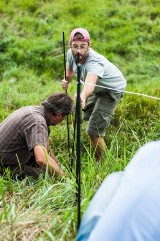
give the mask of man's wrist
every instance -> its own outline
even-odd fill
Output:
[[[71,77],[70,76],[66,76],[66,81],[69,83],[71,79]]]

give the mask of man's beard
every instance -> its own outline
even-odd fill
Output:
[[[79,57],[78,54],[77,54],[74,56],[76,60],[76,62],[77,64],[79,60],[81,62],[85,61],[86,57],[86,56],[79,54]]]

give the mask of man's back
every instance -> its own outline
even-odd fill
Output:
[[[96,194],[87,211],[84,221],[82,220],[81,226],[77,240],[78,241],[116,241],[120,240],[125,241],[155,241],[160,240],[160,217],[159,213],[160,199],[160,141],[155,141],[147,144],[140,148],[126,168],[122,175],[118,177],[117,175],[112,176],[110,185],[107,184],[108,176],[105,180]],[[115,178],[117,179],[114,185],[113,181]],[[88,225],[93,223],[93,228]],[[96,219],[98,219],[96,223],[92,222]],[[101,215],[97,216],[99,210]],[[109,202],[105,202],[108,198]],[[102,204],[103,206],[103,210],[101,210]],[[97,210],[95,211],[95,206]],[[93,217],[94,211],[95,215]],[[87,231],[87,227],[89,227]]]
[[[44,134],[43,140],[41,144],[45,144],[48,137],[47,117],[43,106],[27,106],[17,110],[13,113],[1,123],[0,128],[0,134],[1,138],[0,143],[0,158],[3,164],[15,164],[19,161],[24,164],[28,161],[32,154],[31,150],[33,148],[37,141],[39,142],[39,136],[36,142],[36,137],[37,133],[43,132]]]
[[[143,187],[139,188],[137,184],[132,187],[127,191],[119,195],[115,196],[115,198],[106,210],[104,214],[97,225],[94,233],[94,230],[89,241],[93,241],[97,240],[102,241],[117,241],[119,237],[123,241],[155,241],[160,240],[160,228],[159,230],[160,222],[159,210],[160,200],[160,182],[157,182],[157,175],[148,182]]]

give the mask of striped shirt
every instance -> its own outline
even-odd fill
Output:
[[[0,161],[4,164],[15,164],[19,163],[23,164],[27,163],[30,158],[33,154],[33,148],[37,145],[42,145],[47,148],[49,132],[49,118],[48,113],[42,105],[40,106],[31,106],[23,107],[15,111],[0,124]]]

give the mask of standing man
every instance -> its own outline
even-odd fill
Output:
[[[0,124],[0,148],[1,174],[4,173],[6,168],[9,168],[14,178],[17,175],[22,178],[27,175],[35,177],[38,177],[40,173],[44,172],[47,167],[51,174],[56,173],[61,175],[65,175],[58,164],[53,152],[49,153],[48,146],[48,139],[50,131],[49,126],[53,126],[58,124],[62,122],[67,115],[73,111],[73,101],[67,94],[63,93],[54,93],[49,96],[46,100],[44,100],[40,106],[31,106],[23,107],[17,110],[13,113]],[[38,165],[42,168],[37,168]]]
[[[89,135],[92,145],[95,150],[95,156],[97,160],[100,160],[103,156],[106,145],[105,146],[104,138],[107,127],[108,127],[116,105],[122,96],[124,89],[126,85],[126,81],[119,69],[113,64],[103,56],[96,52],[90,48],[91,44],[90,40],[90,36],[87,30],[82,28],[77,28],[72,31],[70,35],[70,48],[67,54],[66,79],[63,79],[61,84],[63,89],[67,89],[69,83],[72,78],[77,72],[77,60],[79,54],[79,61],[81,65],[81,79],[84,83],[84,87],[80,95],[81,97],[81,105],[84,112],[84,120],[88,121],[87,134]]]

